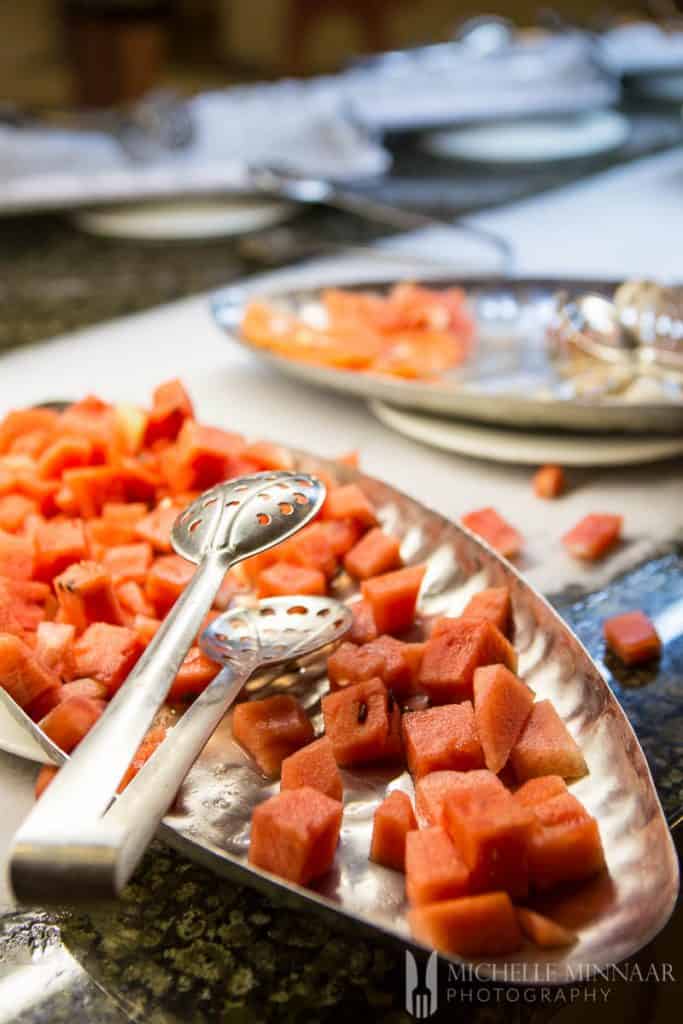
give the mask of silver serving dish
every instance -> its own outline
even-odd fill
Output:
[[[582,353],[580,358],[561,358],[550,337],[559,295],[567,302],[588,292],[611,299],[621,282],[602,280],[523,278],[430,278],[426,283],[434,287],[463,286],[479,328],[473,354],[465,364],[447,373],[438,382],[408,381],[372,374],[332,369],[275,356],[249,343],[240,330],[245,303],[260,293],[254,285],[245,284],[227,287],[214,295],[211,306],[216,321],[230,336],[278,371],[316,386],[451,418],[468,419],[517,427],[554,428],[577,431],[635,433],[674,433],[683,427],[683,381],[680,374],[634,379],[629,367],[610,364]],[[266,298],[308,317],[320,316],[321,287],[295,290],[272,290]],[[382,291],[388,289],[394,282],[363,282],[343,287]]]
[[[598,820],[610,874],[565,894],[545,909],[578,931],[578,943],[565,951],[547,951],[529,948],[488,967],[492,974],[504,963],[522,963],[529,980],[549,984],[565,982],[633,955],[663,927],[675,904],[678,887],[677,857],[644,755],[623,711],[590,656],[546,600],[526,583],[518,571],[468,532],[388,485],[340,465],[295,452],[297,470],[314,472],[320,467],[346,481],[357,480],[378,509],[383,527],[401,537],[404,560],[428,565],[420,606],[423,617],[460,613],[472,593],[484,587],[504,584],[511,589],[520,672],[541,698],[551,698],[581,747],[591,772],[571,788]],[[368,861],[373,812],[390,788],[412,789],[409,775],[380,770],[344,771],[345,809],[341,840],[333,870],[312,888],[301,888],[248,865],[250,814],[257,803],[277,791],[278,784],[263,779],[231,737],[231,717],[226,717],[207,745],[186,780],[159,833],[166,842],[215,871],[358,926],[373,930],[404,944],[410,943],[402,875]],[[320,728],[320,697],[327,689],[324,656],[314,655],[278,674],[255,676],[247,685],[247,694],[287,691],[298,696]],[[333,597],[353,601],[359,588],[344,573],[333,582]]]

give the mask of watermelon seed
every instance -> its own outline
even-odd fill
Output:
[[[359,705],[358,710],[357,720],[359,724],[362,724],[366,721],[368,713],[368,704],[362,701]]]

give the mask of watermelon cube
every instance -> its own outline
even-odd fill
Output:
[[[445,826],[444,808],[449,798],[456,789],[464,788],[471,792],[476,792],[484,800],[506,792],[505,787],[498,777],[486,769],[465,771],[435,771],[421,777],[415,784],[416,809],[421,824]]]
[[[72,565],[53,580],[54,587],[62,614],[62,620],[73,625],[79,633],[95,622],[106,622],[118,625],[123,625],[123,618],[119,602],[113,588],[111,576],[105,568],[97,562],[83,561]]]
[[[503,635],[509,638],[511,630],[512,616],[510,593],[507,587],[496,587],[483,590],[473,596],[468,603],[463,613],[463,618],[482,618],[486,619],[495,625]]]
[[[522,806],[533,810],[541,803],[559,795],[567,792],[567,786],[563,778],[557,775],[534,777],[519,787],[514,794],[515,800]]]
[[[272,596],[285,596],[298,594],[323,595],[327,592],[327,581],[325,575],[321,570],[284,562],[279,562],[259,572],[257,580],[257,595],[262,598]]]
[[[329,491],[322,512],[323,518],[334,520],[340,519],[344,520],[350,519],[365,527],[372,527],[376,525],[377,519],[374,507],[357,484],[352,483],[346,485],[335,487]]]
[[[401,755],[402,749],[400,731],[400,711],[397,704],[380,679],[375,678],[347,687],[322,698],[322,708],[326,733],[330,738],[337,763],[342,767],[395,759]]]
[[[635,610],[610,618],[603,623],[604,638],[608,646],[624,664],[631,665],[643,663],[658,657],[661,652],[661,640],[654,625],[645,613],[639,610]]]
[[[334,756],[332,745],[329,737],[323,736],[291,754],[282,761],[281,770],[281,790],[299,788],[303,786],[309,786],[322,792],[333,799],[341,801],[343,796],[343,783]]]
[[[442,952],[456,954],[467,957],[496,956],[514,952],[522,946],[522,937],[514,908],[506,892],[493,892],[481,895],[449,900],[413,908],[408,915],[412,934],[416,940]]]
[[[292,695],[280,694],[261,700],[244,701],[236,706],[233,713],[232,729],[235,740],[252,756],[261,772],[266,776],[275,777],[280,773],[282,762],[293,753],[312,741],[314,737],[313,727],[304,709]]]
[[[422,645],[404,643],[392,637],[384,635],[362,646],[357,646],[349,642],[342,643],[328,659],[328,677],[333,688],[338,688],[374,677],[381,678],[385,685],[397,695],[402,696],[412,693]]]
[[[409,832],[417,829],[417,823],[410,799],[406,793],[397,790],[392,792],[384,799],[375,812],[374,816],[370,855],[370,859],[387,867],[400,871],[405,870],[405,858],[406,838]]]
[[[535,703],[518,739],[510,754],[510,761],[518,783],[535,777],[549,775],[558,775],[565,779],[577,779],[585,775],[588,769],[583,755],[550,701],[544,700]]]
[[[561,466],[548,464],[541,467],[535,474],[533,478],[533,488],[537,497],[548,500],[554,499],[562,495],[566,488],[565,474]]]
[[[534,944],[541,948],[560,948],[574,944],[577,939],[576,934],[542,914],[526,908],[518,907],[516,911],[519,924],[522,931]]]
[[[623,524],[623,516],[617,515],[596,513],[587,515],[574,527],[562,537],[562,542],[572,556],[589,561],[597,560],[602,557],[617,544],[620,538]]]
[[[409,831],[406,838],[405,857],[406,891],[409,902],[414,906],[464,895],[468,891],[469,881],[469,872],[445,830],[437,826],[415,831]]]
[[[364,600],[360,600],[350,605],[353,619],[349,633],[349,638],[353,643],[362,645],[378,637],[378,632],[373,615],[373,611],[368,601]]]
[[[300,885],[304,885],[326,873],[332,865],[338,840],[342,817],[342,804],[312,787],[305,786],[298,788],[285,790],[258,805],[252,815],[249,858],[251,864]]]
[[[537,820],[532,830],[528,845],[528,860],[530,880],[533,887],[542,892],[561,884],[582,881],[603,870],[606,865],[597,823],[586,811],[583,816],[546,825]]]
[[[366,533],[344,557],[344,566],[348,573],[358,579],[367,579],[401,567],[400,542],[396,537],[387,534],[378,528],[373,528]]]
[[[487,507],[470,512],[461,518],[461,523],[472,532],[477,535],[502,555],[507,558],[513,558],[519,554],[523,544],[523,540],[519,532],[509,523],[492,507]]]
[[[477,668],[474,674],[474,711],[477,730],[484,753],[486,766],[492,773],[498,773],[504,766],[531,712],[533,704],[533,695],[529,688],[503,665],[494,665]]]
[[[455,705],[448,705],[404,714],[402,725],[404,746],[409,770],[417,780],[430,772],[445,770],[465,771],[484,767],[484,756],[477,732],[473,708],[470,701]]]
[[[418,596],[425,570],[425,566],[412,566],[362,581],[361,590],[363,597],[371,607],[374,621],[379,633],[399,633],[405,631],[413,624]]]
[[[517,666],[516,652],[509,642],[493,624],[485,619],[445,618],[438,621],[426,643],[418,680],[419,688],[428,694],[433,703],[444,704],[455,701],[473,699],[473,681],[475,669],[485,665],[502,664],[514,672]]]

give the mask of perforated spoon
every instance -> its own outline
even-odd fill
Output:
[[[249,475],[217,486],[201,495],[177,519],[170,538],[177,553],[199,565],[194,575],[133,670],[96,724],[38,802],[16,835],[10,865],[12,881],[18,898],[54,898],[58,894],[85,888],[103,872],[113,873],[120,842],[119,829],[112,829],[102,817],[180,667],[225,576],[233,565],[286,539],[308,522],[318,511],[326,495],[323,483],[304,473],[272,472]]]

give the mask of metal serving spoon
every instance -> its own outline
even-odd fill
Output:
[[[207,655],[225,667],[188,708],[157,751],[116,800],[103,819],[108,841],[106,855],[93,858],[86,827],[79,845],[77,832],[72,836],[68,849],[60,843],[52,845],[52,859],[46,863],[41,845],[34,855],[26,840],[11,862],[11,876],[16,897],[23,900],[78,901],[117,895],[129,879],[188,772],[228,709],[235,701],[245,683],[258,670],[293,661],[338,641],[349,630],[353,616],[347,607],[334,599],[309,596],[267,598],[251,609],[234,609],[215,620],[202,636],[199,644]]]
[[[120,781],[163,701],[230,567],[285,540],[313,518],[325,498],[324,484],[305,473],[268,472],[249,475],[217,486],[201,495],[177,519],[170,538],[177,553],[198,565],[195,574],[105,712],[27,818],[15,837],[11,866],[18,893],[38,895],[41,877],[60,892],[70,878],[74,891],[92,870],[97,874],[108,861],[112,871],[119,840],[102,817],[111,802]]]

